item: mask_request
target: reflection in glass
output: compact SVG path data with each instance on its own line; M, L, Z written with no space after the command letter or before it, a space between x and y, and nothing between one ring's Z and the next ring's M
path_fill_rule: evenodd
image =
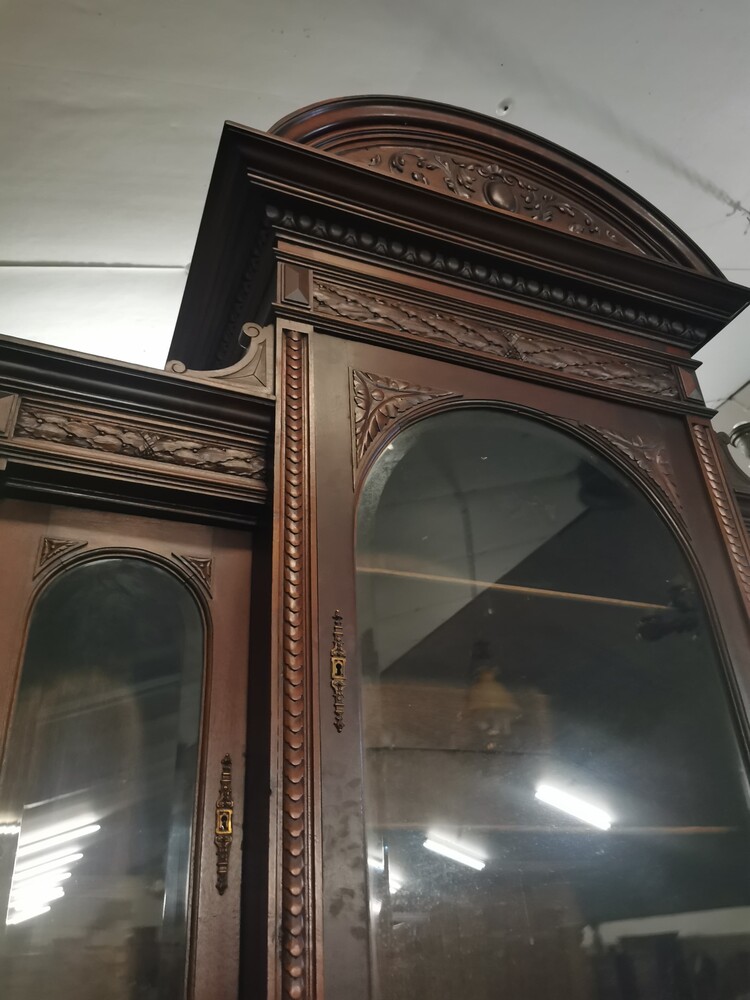
M539 422L489 409L460 409L434 416L405 430L376 461L360 498L357 545L359 645L362 657L366 819L374 1000L498 1000L730 1000L750 994L750 835L744 775L719 665L687 563L670 532L642 493L606 461L573 439Z
M108 558L83 564L54 579L35 603L29 627L19 689L0 784L0 978L3 1000L120 1000L177 1000L184 995L189 871L196 780L204 650L203 623L194 599L172 574L142 559Z

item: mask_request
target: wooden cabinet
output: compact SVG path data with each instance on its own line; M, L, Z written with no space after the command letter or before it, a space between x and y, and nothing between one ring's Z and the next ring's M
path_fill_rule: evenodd
M597 168L534 136L470 113L415 101L370 97L303 109L265 134L228 124L222 138L167 372L160 374L5 341L0 421L10 559L2 624L11 654L0 681L6 714L13 700L31 595L64 567L137 556L191 591L206 629L194 835L183 855L192 878L181 926L189 939L172 965L187 969L187 995L333 1000L516 995L529 1000L626 1000L656 996L712 1000L748 992L750 889L745 863L750 827L746 797L750 551L716 438L696 382L692 353L750 301L667 218ZM227 773L216 770L225 752L231 756L234 827L226 893L214 886L228 819ZM14 788L25 770L5 755ZM49 571L40 568L44 544L53 546Z

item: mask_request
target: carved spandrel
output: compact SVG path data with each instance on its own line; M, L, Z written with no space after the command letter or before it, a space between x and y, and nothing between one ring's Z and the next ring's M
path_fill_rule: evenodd
M355 465L359 466L371 448L387 431L390 425L406 412L440 399L459 398L455 392L443 391L372 373L352 369L352 395L353 405Z
M173 558L183 566L189 573L192 578L196 580L210 598L212 594L213 562L212 558L185 555L173 553Z
M437 310L417 303L317 279L314 288L315 310L319 313L358 323L386 327L408 336L470 350L486 356L516 362L559 375L569 375L594 383L669 400L680 398L675 372L668 367L618 357L612 354L552 337L484 322L443 310Z
M52 564L73 553L87 546L87 541L67 539L59 539L45 536L40 544L34 576L38 575Z
M547 225L554 229L607 245L642 253L642 249L605 219L564 194L499 162L484 161L478 158L460 158L448 151L421 147L370 146L355 150L347 149L339 155L377 171L500 211L519 215L529 220Z
M604 428L582 425L587 430L613 446L651 480L665 498L677 512L681 512L683 507L666 446L660 442L648 440L641 436L630 436Z
M184 363L178 360L168 360L165 370L169 372L203 380L219 381L247 391L255 395L267 397L274 395L274 351L275 335L273 325L262 326L252 323L244 323L241 332L241 339L245 346L245 352L240 361L229 367L213 370L198 370L188 369Z

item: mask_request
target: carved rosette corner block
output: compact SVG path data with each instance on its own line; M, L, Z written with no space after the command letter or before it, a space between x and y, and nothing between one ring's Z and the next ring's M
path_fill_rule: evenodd
M216 869L217 873L216 888L220 895L224 894L228 886L229 859L233 836L233 812L234 806L232 788L232 762L230 754L226 754L221 762L220 789L215 812L215 832L214 841L216 849Z
M690 426L692 436L699 459L700 467L729 553L734 574L747 611L750 615L750 544L723 468L718 439L710 425L691 419Z
M21 399L19 395L11 393L4 393L0 392L0 438L11 438L13 433L20 406Z
M344 729L344 691L346 683L346 668L347 660L345 648L343 642L343 621L340 611L336 610L333 619L333 638L330 655L331 685L333 692L334 718L334 725L339 734Z
M312 273L309 268L302 267L298 265L289 263L282 263L280 270L280 296L282 301L299 306L309 308L311 304L311 295Z
M407 412L442 399L460 398L459 394L416 385L405 381L352 369L352 401L354 432L354 449L355 467L359 466L370 450L387 433L393 422Z
M187 556L173 553L173 558L183 566L188 572L192 578L196 580L205 592L211 597L212 593L213 560L207 557Z
M280 590L277 594L280 621L279 654L282 691L282 726L281 883L280 920L282 941L281 956L281 996L292 1000L309 997L308 990L315 981L313 873L314 863L313 848L315 818L311 808L314 757L310 702L314 688L311 631L311 583L310 520L311 490L309 460L309 417L308 328L286 323L282 328L281 347L280 415L282 423L276 489Z
M682 504L666 446L658 442L649 441L640 436L631 437L618 432L603 428L581 425L586 430L605 441L612 446L648 478L675 511L682 513Z
M89 543L85 541L44 537L40 544L34 576L35 577L51 564L60 560L65 556L83 548Z
M398 335L469 351L487 357L529 367L567 378L571 377L590 383L668 400L677 400L680 396L678 377L674 369L665 365L628 359L594 348L565 341L550 335L511 328L399 298L370 292L330 281L315 280L314 306L317 313L360 324L388 328Z

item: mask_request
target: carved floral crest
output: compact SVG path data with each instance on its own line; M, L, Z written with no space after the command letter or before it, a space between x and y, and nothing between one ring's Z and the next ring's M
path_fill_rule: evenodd
M421 148L366 147L355 151L346 151L346 158L376 170L495 209L520 215L530 220L546 224L553 228L609 245L641 253L641 248L601 217L584 208L568 197L497 162L462 159L444 151Z

